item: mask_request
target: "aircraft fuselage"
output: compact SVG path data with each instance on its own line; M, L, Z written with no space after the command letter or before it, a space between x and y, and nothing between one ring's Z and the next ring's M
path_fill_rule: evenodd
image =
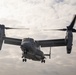
M44 57L44 53L39 49L39 46L37 46L33 39L29 38L26 38L22 40L21 49L23 53L22 54L22 58L27 59L25 58L30 59L31 59L35 61L44 61L45 55Z

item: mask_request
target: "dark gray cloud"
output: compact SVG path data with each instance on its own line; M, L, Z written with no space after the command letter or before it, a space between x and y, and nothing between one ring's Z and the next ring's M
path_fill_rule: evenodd
M64 2L64 0L55 0L57 3Z
M45 0L40 0L42 1L38 0L23 0L21 1L33 4L39 4L45 2Z

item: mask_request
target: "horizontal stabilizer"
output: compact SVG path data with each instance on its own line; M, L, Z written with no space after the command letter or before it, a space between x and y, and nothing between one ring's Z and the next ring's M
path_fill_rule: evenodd
M51 54L44 54L45 56L49 56Z
M44 54L44 56L49 56L49 60L51 57L51 53L47 54Z

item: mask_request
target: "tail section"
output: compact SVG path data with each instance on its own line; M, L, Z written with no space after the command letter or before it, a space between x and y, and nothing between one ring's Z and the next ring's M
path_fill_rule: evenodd
M45 56L49 56L49 60L51 57L51 46L50 49L49 54L44 54Z
M5 35L5 28L4 30L5 26L4 25L0 25L0 50L1 50L3 42Z

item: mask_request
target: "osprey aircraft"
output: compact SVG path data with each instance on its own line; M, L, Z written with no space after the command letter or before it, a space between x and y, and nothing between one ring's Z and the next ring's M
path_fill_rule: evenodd
M68 26L66 27L68 28L58 29L54 29L57 30L62 31L66 31L67 33L65 37L66 38L58 39L53 39L49 40L51 39L47 40L35 40L32 38L25 38L21 39L8 37L5 36L5 29L15 29L10 27L5 27L5 25L1 25L0 23L0 50L1 50L3 42L3 40L5 44L9 44L16 45L20 46L20 47L22 51L22 61L25 62L28 60L26 59L30 59L36 61L41 61L41 63L45 63L45 56L49 56L50 59L51 57L51 47L53 47L66 46L67 54L70 54L72 49L72 47L73 43L72 45L73 39L73 32L76 32L76 29L73 28L75 23L76 15L75 16L70 25ZM44 54L44 52L42 52L40 48L42 47L50 47L50 52L48 54Z

